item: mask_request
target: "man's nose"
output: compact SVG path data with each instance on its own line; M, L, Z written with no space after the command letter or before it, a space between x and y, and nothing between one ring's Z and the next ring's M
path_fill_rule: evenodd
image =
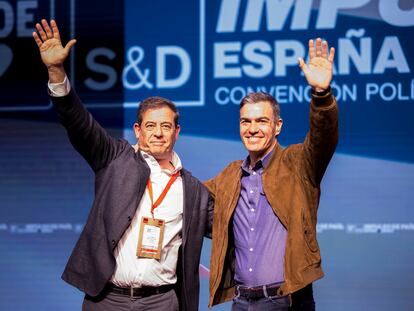
M159 137L163 136L162 128L161 125L157 125L154 133L155 136Z
M258 127L257 123L253 121L253 122L250 123L249 130L250 133L257 133L258 131Z

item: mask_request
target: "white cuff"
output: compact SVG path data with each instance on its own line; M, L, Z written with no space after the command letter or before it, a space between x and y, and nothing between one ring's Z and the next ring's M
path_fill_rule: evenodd
M71 86L69 81L67 78L67 76L65 76L65 78L63 82L59 83L50 83L50 81L49 80L48 85L49 95L53 97L62 97L68 95L71 89Z

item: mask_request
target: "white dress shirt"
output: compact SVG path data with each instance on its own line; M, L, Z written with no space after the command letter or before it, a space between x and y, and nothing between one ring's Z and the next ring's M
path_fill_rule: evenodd
M117 265L111 281L116 285L122 287L128 287L155 286L176 283L176 270L178 255L178 250L182 243L181 233L182 229L183 197L183 189L182 178L178 177L173 184L162 202L154 211L154 218L165 220L165 228L160 260L145 258L137 258L136 254L141 221L141 217L151 217L151 202L148 190L147 188L130 225L119 242L114 254L115 256ZM167 184L172 174L181 169L181 162L176 153L174 153L172 162L175 168L173 172L161 168L155 158L145 152L140 151L151 170L150 178L152 183L153 191L153 200L156 201Z

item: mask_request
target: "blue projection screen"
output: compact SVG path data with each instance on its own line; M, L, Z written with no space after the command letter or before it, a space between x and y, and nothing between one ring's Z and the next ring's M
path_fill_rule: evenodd
M117 1L101 0L98 6L86 1L0 0L0 253L0 310L80 310L84 294L61 281L60 276L86 220L94 195L93 173L87 164L72 148L52 109L47 93L47 76L31 34L37 20L55 18L65 42L74 37L78 41L65 65L71 82L90 111L114 137L123 137L135 144L132 128L139 102L148 96L157 95L172 99L180 109L182 130L175 148L185 167L201 180L213 177L232 160L246 158L246 153L238 137L238 105L242 97L253 90L270 92L280 103L284 126L278 141L285 146L303 141L307 131L310 90L297 65L297 57L307 58L307 41L321 36L336 48L333 87L340 110L340 141L323 181L317 228L325 277L313 284L317 310L413 310L414 258L414 111L414 46L411 41L414 31L414 0L319 0L269 0ZM207 310L209 261L211 242L205 238L200 268L201 279L200 310ZM213 308L213 310L230 310L230 302Z

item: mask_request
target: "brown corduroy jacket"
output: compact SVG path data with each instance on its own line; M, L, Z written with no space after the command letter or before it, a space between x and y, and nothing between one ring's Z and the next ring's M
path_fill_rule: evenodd
M288 295L323 277L320 252L316 236L317 213L320 195L320 183L338 142L338 110L335 98L330 93L324 96L312 95L312 101L310 107L310 129L303 143L291 145L284 149L277 144L271 158L264 171L262 177L264 193L272 208L288 232L286 243L284 267L285 282L278 291L278 295ZM212 239L212 248L210 266L210 294L209 307L232 299L235 293L234 282L234 261L233 214L239 198L241 181L241 160L230 163L219 175L205 183L215 200Z

